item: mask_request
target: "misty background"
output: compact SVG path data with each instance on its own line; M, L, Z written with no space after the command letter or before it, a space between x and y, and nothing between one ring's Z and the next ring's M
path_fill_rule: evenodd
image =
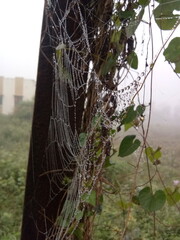
M44 0L10 0L8 1L0 0L0 27L1 31L0 46L0 76L9 77L22 77L32 79L36 79L38 59L39 47ZM171 132L175 129L176 135L180 128L180 79L173 71L170 66L165 60L162 53L153 71L153 106L152 123L154 122L157 127L157 131L166 131ZM154 55L156 55L162 46L161 33L154 23L153 29L154 35ZM148 34L145 24L141 24L137 32L137 38L148 40ZM138 57L144 54L146 47L141 43L137 48ZM170 33L168 30L163 32L164 39L166 39ZM173 36L180 36L180 28L178 28ZM148 86L146 91L148 93ZM141 64L144 64L143 60Z
M29 148L33 102L29 101L18 104L13 114L6 115L0 114L0 219L0 240L6 240L19 239L23 204L27 161ZM9 78L23 78L27 80L33 79L36 80L43 10L44 0L0 0L0 27L1 31L0 46L0 77ZM154 150L161 146L162 154L159 170L162 175L163 182L172 189L175 189L174 182L180 182L180 177L179 173L180 165L180 78L175 74L170 66L166 61L162 53L153 69L152 109L151 124L147 142ZM136 155L123 159L116 155L112 157L113 165L106 169L107 178L115 187L117 182L119 187L123 193L130 189L131 184L134 180L134 161L137 162ZM178 226L179 222L179 213L175 207L167 208L163 209L159 219L164 223L159 225L161 232L171 240L179 239L180 230ZM106 233L103 235L109 237L111 233L116 232L118 228L123 226L124 208L121 218L119 212L120 206L109 200L109 196L103 207L105 207L104 216L101 215L100 234L106 229L106 220L110 219L110 227L116 230ZM148 51L149 57L147 63L150 67L152 50L149 46L148 50L146 46L149 39L149 31L147 23L141 23L137 30L136 34L138 43L136 50L139 60L139 67L138 71L140 76L144 70L146 55ZM138 211L132 227L140 232L144 232L144 237L151 227L151 220ZM153 39L154 57L157 55L162 46L161 32L153 21ZM127 132L120 131L114 138L113 147L118 149L124 134L136 133L139 138L140 128L137 130L132 128ZM147 182L148 176L145 166L147 162L142 159L141 163L139 179L143 183ZM149 102L150 75L145 83L145 93L147 107ZM155 179L155 187L162 189L163 187L156 174ZM165 31L162 33L164 42L168 38L170 31ZM180 36L180 26L172 37ZM149 106L145 114L145 119L148 119L148 114ZM132 70L133 76L137 77L137 71ZM152 165L152 174L154 174L154 165ZM117 190L118 196L114 196L119 200L119 193ZM172 232L172 238L168 237Z

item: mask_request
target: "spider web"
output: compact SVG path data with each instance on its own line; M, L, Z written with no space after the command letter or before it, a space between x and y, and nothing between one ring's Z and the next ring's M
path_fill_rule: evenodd
M43 165L44 173L40 176L47 175L50 185L49 204L59 194L63 196L62 201L51 229L47 228L43 233L46 237L46 240L55 239L69 239L83 217L83 213L97 183L101 174L106 157L110 155L110 149L112 140L112 136L108 133L113 127L112 117L115 111L123 109L129 105L133 96L141 85L141 81L144 75L135 78L130 72L128 66L124 61L125 54L127 54L130 46L124 41L124 48L121 53L115 60L118 66L116 71L111 74L107 70L102 75L102 66L107 56L108 52L115 53L110 51L109 42L109 32L115 28L111 16L114 9L114 4L112 0L100 1L89 1L67 0L65 4L57 0L52 1L48 0L45 5L46 13L48 20L46 29L51 40L51 46L54 50L53 60L54 78L52 93L52 113L50 119L46 152L46 157ZM123 30L124 26L136 24L131 22L124 22L116 28ZM46 212L44 212L44 222L46 222ZM102 151L98 152L100 146ZM136 40L132 38L133 43Z

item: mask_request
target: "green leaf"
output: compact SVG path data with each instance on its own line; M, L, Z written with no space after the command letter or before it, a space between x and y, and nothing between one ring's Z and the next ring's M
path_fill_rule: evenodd
M84 227L82 223L78 224L78 226L73 233L73 235L77 238L75 239L82 240L83 240L83 227Z
M150 2L150 0L139 0L139 4L143 6L147 6Z
M163 207L166 201L166 197L165 193L161 190L156 191L155 194L152 194L150 187L146 187L140 191L139 194L139 202L142 207L146 210L151 212L159 210Z
M84 214L84 212L80 210L77 210L75 214L75 216L76 220L80 221L82 218Z
M133 123L132 122L130 123L125 123L124 126L125 131L126 131L132 127L133 127Z
M115 129L111 129L110 132L111 137L112 136L115 135L116 131Z
M137 137L134 135L129 135L125 137L122 141L119 148L119 152L118 156L123 157L127 156L131 154L135 151L137 150L141 143L138 139L134 139Z
M118 16L119 15L113 14L112 17L112 21L113 21L116 28L119 28L121 26L121 22Z
M143 115L141 114L143 114L145 110L145 106L143 105L138 105L135 111L134 109L134 105L130 105L132 106L127 107L125 111L122 112L120 118L122 119L121 124L122 126L123 124L126 132L127 130L137 124L134 123L136 122L134 121L138 120L138 117Z
M87 203L95 207L96 205L96 193L93 189L90 194L88 193L83 194L82 199L83 200Z
M103 167L106 168L110 167L111 166L115 164L111 163L111 161L110 157L106 157Z
M133 35L134 35L135 32L137 28L141 21L144 14L144 8L143 8L138 15L138 16L131 18L131 19L128 26L126 28L126 34L127 38L129 38Z
M136 69L138 68L138 59L137 55L134 51L127 57L127 61L131 68Z
M101 121L101 118L100 114L96 114L92 119L92 125L93 127L97 127L97 124L98 126Z
M85 133L80 133L79 136L79 143L82 148L84 145L85 145L87 137L87 134Z
M153 12L154 14L155 20L160 29L165 30L171 30L175 27L174 26L178 20L179 15L174 15L173 12L175 10L179 11L180 9L180 1L168 0L158 0L159 4L160 3L155 9Z
M160 150L162 149L159 147L155 150L154 155L155 160L159 159L160 157L161 159L162 154Z
M121 31L118 31L114 30L112 35L111 38L111 42L114 43L119 43L120 38L121 34Z
M149 160L153 163L155 162L155 160L159 159L162 155L161 150L160 152L161 148L159 146L155 151L151 148L153 147L148 147L145 149L145 153Z
M133 9L129 9L124 11L119 11L119 18L125 20L130 18L131 20L133 18L134 20L135 15L135 11Z
M130 105L132 106L127 107L125 112L123 113L122 118L122 125L125 124L131 123L137 116L137 112L135 111L134 110L134 105Z
M58 63L60 61L61 62L62 61L63 51L66 47L66 45L62 43L60 44L56 47L56 56Z
M120 27L121 26L121 22L119 18L117 18L114 23L116 27Z
M168 205L172 206L175 205L179 200L180 202L180 193L177 188L173 191L169 188L166 188L164 192L165 192L168 204Z
M170 12L166 14L163 14L162 16L161 11L160 13L158 6L154 11L155 20L158 26L161 30L172 30L177 21L177 16L179 15L174 15Z
M147 147L145 150L145 153L148 158L151 162L154 162L154 154L153 156L154 152L153 149L151 147Z
M177 38L172 39L167 48L164 50L163 55L165 56L166 60L170 62L175 63L176 67L175 66L175 71L176 73L180 73L180 37L175 37Z
M108 55L107 60L102 64L101 69L101 74L104 75L105 75L112 70L113 67L115 67L117 58L117 55L115 55L110 52Z
M136 111L137 111L139 116L140 116L144 113L146 108L145 105L141 104L137 106Z
M139 198L138 196L133 196L132 198L132 202L137 205L140 205Z

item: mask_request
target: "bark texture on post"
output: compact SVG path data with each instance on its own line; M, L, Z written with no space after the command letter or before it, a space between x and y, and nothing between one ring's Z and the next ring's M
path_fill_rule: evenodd
M52 20L53 18L53 23L58 25L58 20L59 11L65 12L67 1L65 0L52 1L52 4L54 12L48 12L45 6L43 20L40 49L38 69L34 111L29 156L26 183L23 217L22 223L21 240L45 240L47 231L54 225L58 213L62 208L66 195L65 191L60 193L50 201L50 189L54 189L57 188L56 184L50 183L48 178L48 174L42 174L49 170L44 168L44 162L46 162L46 150L48 139L48 132L52 110L51 108L52 102L53 84L55 79L54 64L54 56L57 42L53 40L57 37L57 32L55 32L51 25ZM70 123L72 132L80 132L81 124L84 108L85 95L83 93L84 89L79 88L79 93L80 97L76 103L76 109L71 108L69 111ZM69 15L67 21L67 33L71 36L73 41L79 38L82 34L82 30L78 28L79 22L74 22L74 12L72 11ZM70 89L68 90L69 103L73 105ZM59 159L58 166L60 170L62 167L61 159ZM87 82L87 72L84 73L84 82ZM56 239L55 235L50 239ZM84 4L89 1L84 0ZM75 116L76 114L76 122L74 122ZM62 183L58 183L61 188ZM58 149L56 154L58 155ZM56 12L57 5L58 7Z
M51 225L50 221L44 222L44 216L40 214L43 212L42 206L46 207L46 202L48 194L48 186L45 178L40 180L39 176L42 172L42 162L45 155L45 149L47 141L49 123L51 114L51 110L52 86L54 76L53 67L52 60L53 62L53 49L50 45L50 37L47 33L47 29L48 19L45 12L44 13L41 38L37 79L33 120L31 137L29 157L27 174L24 207L22 227L21 240L44 240L45 236L38 231L37 227L38 225L39 230L45 230L46 226ZM50 211L57 210L52 208ZM35 200L38 199L38 202Z
M74 156L70 150L74 148L72 141L70 145L60 144L56 138L50 146L48 141L49 135L49 128L53 122L55 127L59 126L58 117L64 115L59 114L61 110L59 106L65 105L65 117L61 120L64 125L68 126L72 134L77 137L82 131L86 132L90 124L96 108L98 96L98 90L95 85L95 78L88 82L89 66L90 61L93 62L95 71L103 84L107 84L99 75L102 62L97 59L105 59L104 52L109 53L105 46L108 39L107 29L101 24L109 21L112 13L113 0L108 0L104 1L100 0L82 0L78 1L70 0L50 0L51 4L46 8L46 3L44 13L41 37L37 82L30 149L26 183L21 240L55 240L57 232L52 230L62 227L55 224L57 219L60 214L66 199L68 186L64 184L61 177L57 177L57 171L62 171L65 177L72 179L77 165ZM69 71L71 75L71 79L61 79L62 74L57 77L55 65L56 50L59 44L67 46L63 50L69 59ZM91 239L92 231L93 218L87 216L84 223L84 239L87 240ZM62 103L58 105L56 100L57 94L56 90L62 90L57 92L63 94L64 90L68 100L64 103L61 96L57 99ZM47 149L52 150L55 163L51 164ZM67 160L69 168L64 167L63 159ZM58 108L58 113L52 108L53 104ZM61 85L64 80L71 80L73 84L68 81ZM68 125L64 118L68 117L69 119ZM58 129L54 127L53 134ZM72 236L68 239L77 239ZM66 60L64 56L62 63ZM74 56L79 56L76 60ZM81 73L80 81L78 78ZM72 157L68 163L69 157ZM74 43L73 48L71 43ZM71 73L74 69L74 74ZM65 136L60 134L60 137ZM76 54L74 55L74 49Z

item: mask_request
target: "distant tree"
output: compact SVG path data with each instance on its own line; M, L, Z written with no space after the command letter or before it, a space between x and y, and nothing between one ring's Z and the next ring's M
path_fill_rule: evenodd
M16 117L20 119L30 121L32 120L32 116L33 112L34 101L24 101L20 103L15 109L14 114L13 112L13 117Z

